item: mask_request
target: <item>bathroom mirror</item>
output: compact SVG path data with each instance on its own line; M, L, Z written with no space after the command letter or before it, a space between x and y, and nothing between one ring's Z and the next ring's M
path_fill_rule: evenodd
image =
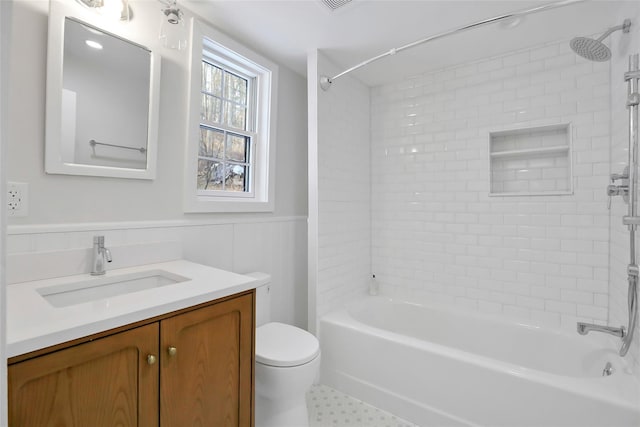
M97 26L97 20L56 1L52 1L50 10L47 73L45 166L46 173L144 179L155 179L160 58L146 47Z

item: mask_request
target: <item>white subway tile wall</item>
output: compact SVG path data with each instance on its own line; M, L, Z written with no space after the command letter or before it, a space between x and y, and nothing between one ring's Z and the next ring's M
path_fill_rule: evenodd
M318 102L318 122L331 125L319 126L318 143L319 180L318 185L318 273L316 299L316 309L318 318L357 295L364 295L368 288L371 273L370 172L370 124L369 119L370 89L351 77L344 77L332 90L320 92ZM319 55L319 69L325 72L332 66L323 55Z
M609 215L605 190L609 171L609 64L584 61L571 51L566 40L421 75L371 90L372 152L372 266L383 290L389 294L454 304L481 311L527 319L550 326L574 328L577 320L607 324L608 289ZM490 196L489 137L490 132L571 123L572 129L573 194L549 196ZM544 164L537 170L549 174L558 168L558 178L566 183L566 160L554 159L554 165ZM548 141L539 144L559 144L557 135L550 135ZM545 156L529 160L549 161Z

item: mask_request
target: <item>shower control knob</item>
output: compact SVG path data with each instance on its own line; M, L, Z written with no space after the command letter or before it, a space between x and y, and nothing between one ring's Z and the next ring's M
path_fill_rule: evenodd
M627 179L629 178L628 173L625 168L625 172L621 173L623 174L612 173L610 176L611 181L613 182L617 180L622 180Z
M607 195L611 197L612 196L627 195L628 191L628 186L624 185L616 185L612 184L607 186Z

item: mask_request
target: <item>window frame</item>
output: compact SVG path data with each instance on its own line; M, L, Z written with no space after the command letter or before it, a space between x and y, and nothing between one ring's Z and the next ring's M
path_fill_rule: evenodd
M187 140L185 157L184 212L270 212L274 211L275 173L275 140L278 69L277 65L213 28L192 17L191 26L189 84L187 131ZM251 157L248 178L250 192L210 190L197 190L197 182L201 122L208 127L243 136L250 135L249 153ZM253 112L247 118L247 131L241 131L225 124L208 125L201 120L202 88L202 64L203 60L223 69L242 78L250 77L255 96L249 98L248 110Z

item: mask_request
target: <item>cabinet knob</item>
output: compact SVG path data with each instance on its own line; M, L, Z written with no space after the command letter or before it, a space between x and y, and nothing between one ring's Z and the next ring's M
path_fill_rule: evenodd
M147 363L150 365L154 365L157 360L156 356L149 354L147 357Z
M170 357L171 356L175 356L177 353L177 348L172 346L169 346L167 350Z

